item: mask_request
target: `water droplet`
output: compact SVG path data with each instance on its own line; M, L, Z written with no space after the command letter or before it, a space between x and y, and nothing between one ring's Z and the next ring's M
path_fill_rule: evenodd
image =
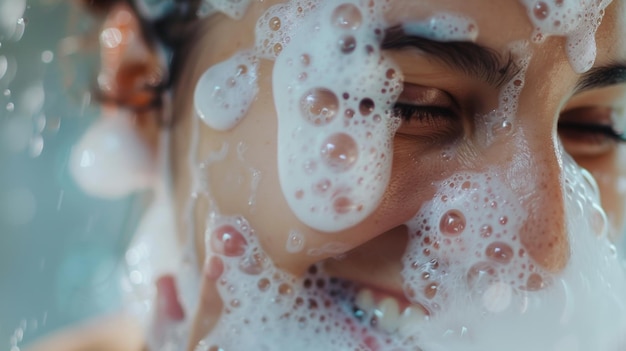
M215 252L231 257L244 255L247 244L246 240L240 232L232 226L228 225L224 225L213 231L211 238L212 247Z
M479 284L482 285L481 283L489 283L489 279L496 277L496 270L491 263L487 262L479 262L470 267L467 273L467 280L468 284L472 287L477 287Z
M13 112L15 108L15 107L14 103L10 102L6 104L6 110L9 112Z
M278 43L276 43L273 47L273 51L276 56L277 56L281 53L283 48L282 44Z
M506 225L508 222L508 218L507 216L503 216L499 218L499 223L502 225Z
M339 40L338 44L340 49L342 53L347 54L352 53L355 49L357 44L356 39L352 36L345 36L340 39Z
M325 193L326 192L330 189L331 185L331 181L327 179L323 179L321 180L315 184L314 189L316 193L321 194Z
M358 158L358 146L355 140L350 135L343 133L336 133L327 138L323 143L321 150L321 155L326 165L332 170L338 172L345 172L354 166Z
M305 67L309 65L311 60L310 56L308 54L304 54L300 56L300 62L301 62L304 67L305 65Z
M355 114L355 111L351 109L347 109L345 112L345 117L351 119L349 118L353 118Z
M544 2L543 3L542 1L537 3L534 7L533 12L536 18L540 20L543 20L547 18L549 14L549 9L548 5Z
M542 289L545 285L543 279L539 274L535 273L534 273L529 276L529 277L526 284L526 289L530 291L536 291Z
M242 257L239 263L239 269L243 272L250 275L257 275L263 272L265 268L266 262L266 258L264 254L258 253L253 253L253 254Z
M486 249L485 254L489 259L498 263L505 264L509 264L514 255L514 250L508 244L500 242L494 242L489 245Z
M257 285L260 291L267 291L269 288L271 284L270 280L266 278L263 278L258 281Z
M493 234L493 230L491 226L489 225L483 225L480 229L480 233L481 237L485 238L489 238Z
M280 18L276 17L272 17L269 22L269 26L272 31L276 31L280 29L281 27L281 22Z
M43 63L51 63L54 58L54 56L53 52L49 50L46 50L42 52L41 59Z
M344 4L337 7L334 11L332 15L332 23L340 28L345 29L355 30L359 28L362 22L362 15L358 7L352 4Z
M386 76L388 79L392 79L396 78L397 73L396 72L394 69L391 68L387 70L386 75Z
M288 296L293 294L293 291L292 286L286 283L282 283L278 288L279 295Z
M339 100L333 92L324 88L314 88L305 93L300 102L302 112L306 120L307 120L315 125L325 125L331 123L338 112L339 106Z
M333 203L333 208L336 213L341 214L345 214L350 212L354 210L355 206L350 198L342 196L337 198L336 198Z
M439 288L437 283L430 283L432 284L428 284L424 289L424 296L428 299L433 299L436 295L438 291L438 287Z
M359 109L360 113L364 116L367 116L374 111L375 107L375 104L373 100L369 98L362 99L359 105Z
M440 229L443 235L448 235L453 236L460 235L464 231L466 224L466 220L464 216L460 211L456 210L450 210L443 215L440 222Z
M289 236L287 240L286 247L287 252L292 253L296 253L301 251L304 247L304 240L305 242L304 236L301 232L293 230L289 233Z

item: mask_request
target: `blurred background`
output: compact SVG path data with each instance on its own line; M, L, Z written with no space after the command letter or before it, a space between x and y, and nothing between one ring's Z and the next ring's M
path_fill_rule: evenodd
M97 24L77 7L74 1L52 0L0 0L0 350L17 351L36 338L78 321L115 310L121 301L118 285L121 268L120 261L138 215L138 208L132 198L110 201L92 199L76 187L68 172L68 162L73 145L99 113L88 92L95 76L97 36L95 32Z

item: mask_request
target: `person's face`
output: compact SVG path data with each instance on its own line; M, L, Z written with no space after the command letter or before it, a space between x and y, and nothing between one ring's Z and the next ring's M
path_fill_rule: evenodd
M289 42L274 51L278 57L258 59L258 94L248 99L244 88L231 102L252 101L241 120L232 126L212 128L201 122L193 105L194 87L206 70L254 46L257 22L276 1L253 3L240 21L218 15L206 21L177 87L175 109L181 118L173 133L173 160L177 208L188 210L179 212L181 232L194 231L201 263L205 258L205 241L214 249L222 217L242 216L249 224L261 248L277 269L301 277L311 265L320 262L326 275L355 283L363 290L373 291L386 329L397 328L397 321L381 312L380 302L388 295L396 315L412 303L434 319L456 297L450 276L478 274L513 287L514 294L533 296L551 288L581 254L577 236L603 235L598 226L607 225L610 240L617 242L623 229L626 194L626 149L609 136L607 130L624 128L624 70L620 63L625 61L623 2L615 0L608 8L596 35L597 55L592 69L578 72L586 51L567 50L576 41L557 34L533 43L535 25L528 16L543 17L541 4L529 9L520 1L419 1L393 0L379 10L387 25L378 35L382 42L368 53L359 28L343 28L343 33L354 34L356 48L346 36L339 36L344 52L323 46L332 18L297 17L288 32ZM443 13L459 15L474 22L465 34L452 41L426 33L422 21ZM603 212L576 197L579 189L591 190L573 162L588 170L596 179L608 223L602 223ZM344 25L368 26L368 9L355 2L361 16L348 15ZM427 282L416 281L408 271L412 263ZM299 30L316 22L320 30ZM207 257L219 256L225 252L212 252ZM433 260L446 269L433 267Z

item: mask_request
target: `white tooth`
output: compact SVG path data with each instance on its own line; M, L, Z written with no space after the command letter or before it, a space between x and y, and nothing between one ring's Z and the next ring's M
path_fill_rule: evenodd
M399 323L399 306L396 300L388 297L382 300L378 306L377 310L380 311L380 316L377 312L379 326L381 329L389 333L393 333L397 330Z
M357 307L358 307L366 313L370 313L375 307L375 302L373 294L371 290L367 289L363 289L359 291L356 297L355 303Z
M404 337L414 336L419 330L423 328L423 323L426 318L425 314L421 308L416 306L408 306L403 312L399 320L399 330L400 334Z

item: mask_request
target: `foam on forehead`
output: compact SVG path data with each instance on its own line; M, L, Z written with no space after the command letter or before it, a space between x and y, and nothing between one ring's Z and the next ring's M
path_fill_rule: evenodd
M554 35L565 36L567 40L567 51L570 63L577 73L582 73L592 68L596 55L595 34L604 14L605 9L613 0L520 0L527 8L529 18L535 27L534 42L541 42L548 36Z

